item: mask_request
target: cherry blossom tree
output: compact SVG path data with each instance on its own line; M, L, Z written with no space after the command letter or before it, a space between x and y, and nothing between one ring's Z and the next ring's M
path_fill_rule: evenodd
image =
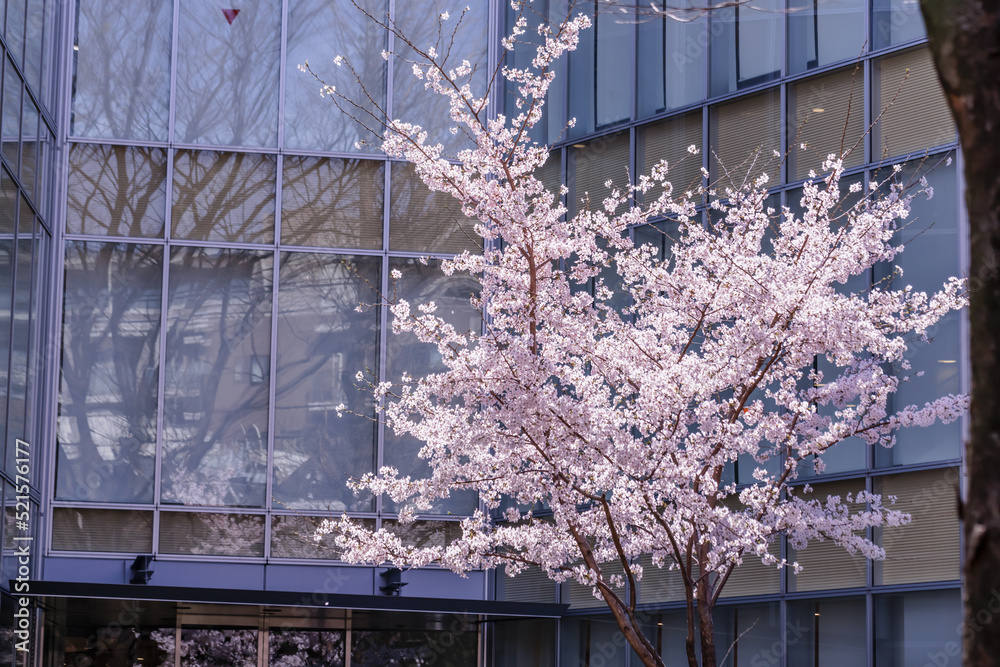
M345 516L324 523L318 534L334 532L347 560L421 567L435 562L458 573L500 567L511 577L533 565L557 582L578 581L605 602L628 643L646 666L664 665L640 626L636 590L644 572L640 560L677 571L683 581L688 619L685 651L690 665L716 666L712 611L730 575L747 559L797 568L769 553L767 546L784 534L797 550L811 540L831 540L849 552L880 560L885 551L865 537L865 528L906 523L909 518L867 491L819 500L791 484L804 464L821 469L824 452L849 437L891 448L895 430L957 419L967 407L967 397L949 395L923 405L891 410L887 404L901 382L910 381L906 353L944 314L965 304L963 282L953 278L934 295L878 284L851 292L847 282L904 250L894 239L912 197L929 188L887 180L841 193L842 160L830 155L820 176L805 184L800 214L766 207L767 177L717 190L697 187L682 192L670 183L671 165L663 162L631 183L589 195L574 217L544 185L534 173L549 159L549 149L528 138L542 113L556 58L573 49L590 20L581 15L553 24L542 21L529 47L523 13L502 49L536 48L530 67L498 69L517 94L517 116L488 115L489 88L477 90L474 64L451 62L448 30L441 29L433 46L411 42L390 20L377 18L407 46L414 76L449 102L453 132L466 135L469 146L451 157L419 125L378 116L386 155L410 162L427 187L455 198L484 240L483 254L466 253L443 263L443 271L472 274L481 284L481 295L470 297L486 323L481 331L460 331L435 313L435 304L391 300L392 329L436 346L445 370L395 383L369 381L388 427L419 439L431 474L418 480L387 466L354 482L355 488L388 495L399 507L403 525L460 489L477 491L483 508L461 522L462 535L447 545L414 547L387 530L375 531ZM633 241L629 229L670 220L669 253ZM737 486L725 473L738 459L754 461L753 484ZM342 110L362 109L326 86ZM441 26L460 24L462 17L441 14ZM695 206L709 200L709 225Z

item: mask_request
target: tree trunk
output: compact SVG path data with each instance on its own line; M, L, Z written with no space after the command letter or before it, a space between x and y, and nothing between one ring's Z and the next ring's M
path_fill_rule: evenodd
M1000 181L1000 4L978 0L922 0L921 4L935 63L957 123L965 163L966 199L970 229L971 264L970 269L971 380L972 392L969 439L966 446L968 492L964 507L965 552L963 561L965 610L963 644L966 666L977 667L1000 665L1000 392L997 387L1000 369Z

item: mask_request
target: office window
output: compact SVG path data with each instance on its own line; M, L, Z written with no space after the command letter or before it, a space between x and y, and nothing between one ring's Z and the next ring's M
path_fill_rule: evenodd
M16 248L15 241L18 191L16 184L5 169L0 169L0 438L4 438L4 432L7 419L7 403L9 372L9 354L11 327L13 319L13 307L12 303L14 272L16 260Z
M496 648L493 664L497 667L547 667L555 664L556 621L550 619L530 619L499 622L495 624L494 644Z
M865 602L863 598L848 598L788 601L785 640L789 664L798 667L824 667L828 665L865 665L867 660L867 628Z
M286 156L283 161L281 235L283 245L346 248L382 249L384 168L384 162L325 158Z
M53 511L52 550L57 551L114 552L131 554L152 552L153 512L55 507Z
M36 179L41 175L38 173L41 142L40 144L40 113L37 106L26 93L24 99L23 120L23 131L21 149L20 172L21 183L25 193L33 202L37 202L36 187Z
M336 534L332 533L325 534L320 541L314 539L315 533L323 520L332 518L329 514L322 516L308 516L297 514L290 515L273 515L271 519L271 546L270 557L276 558L321 559L331 560L339 558L342 551L335 543ZM375 530L375 521L367 519L353 519L371 530Z
M722 95L765 83L781 76L782 33L784 2L780 0L763 0L750 4L724 8L713 11L709 16L711 37L710 58L710 96Z
M639 561L643 568L643 577L638 583L639 598L642 604L647 604L667 602L676 602L684 600L686 595L683 578L679 570L669 568L673 559L667 558L662 568L654 565L651 554L645 554L640 557ZM697 566L695 564L693 576L697 577Z
M719 667L737 667L766 659L765 656L775 656L774 649L781 646L782 632L778 602L746 605L717 607L714 612L715 641Z
M15 69L8 59L4 59L4 76L2 117L0 123L0 153L13 173L19 173L18 158L21 129L21 109L22 83Z
M282 507L337 511L373 511L370 494L357 495L346 483L373 470L375 459L374 397L356 377L359 372L372 380L378 364L378 307L368 307L357 313L358 305L378 303L380 259L323 254L283 253L281 262L277 314L277 369L274 424L275 428L272 496ZM337 415L342 404L348 412Z
M263 506L267 467L268 384L270 367L272 254L263 252L177 247L171 253L169 275L163 415L163 458L161 466L161 502L196 505Z
M224 9L214 3L205 3L200 0L180 0L175 89L175 117L174 140L181 143L258 147L273 147L277 145L281 4L280 0L245 0L238 9Z
M652 4L655 8L664 11L663 15L643 16L637 25L637 47L639 67L637 89L637 112L639 118L697 103L704 99L707 61L707 17L697 9L704 6L693 0L683 0L679 2L661 0Z
M752 595L759 595L779 592L782 571L777 568L775 564L766 565L762 562L760 557L753 553L743 553L743 563L734 569L722 591L720 598L738 597ZM776 539L768 545L768 553L780 559L780 541Z
M285 80L284 143L285 148L357 152L356 142L364 142L361 152L376 152L382 140L365 127L377 128L386 108L386 61L380 56L387 43L387 31L366 16L347 0L308 0L288 4ZM332 100L319 97L321 84L310 75L297 70L305 61L323 80L361 107L346 106L345 110L360 119L359 123L337 108ZM359 5L374 17L384 17L388 10L388 0L366 0ZM344 56L348 62L339 67L333 63L337 56Z
M625 191L629 184L629 131L622 131L583 143L573 145L569 151L567 167L568 207L570 216L574 216L582 210L605 211L603 201L611 195L611 190L605 185L610 179L613 186ZM615 212L620 214L628 209L627 203L619 206Z
M576 118L576 125L568 130L569 137L586 135L629 120L631 116L633 33L634 19L630 9L624 5L612 6L588 0L575 4L573 14L584 13L591 19L592 27L580 33L578 48L567 55L570 118Z
M898 230L893 241L906 247L891 264L878 265L875 270L876 279L888 280L893 290L911 286L915 290L930 293L940 290L949 277L960 275L959 254L958 201L959 193L957 164L947 165L945 156L935 156L924 161L918 160L907 163L894 180L919 188L919 177L926 177L934 192L932 200L921 194L913 200L909 217L897 222ZM912 368L905 370L898 364L894 370L897 375L909 377L890 399L893 408L898 409L911 405L920 406L943 395L961 393L961 349L960 314L952 311L928 331L929 341L910 340L906 358ZM878 467L956 459L961 455L961 422L956 421L949 424L936 423L928 427L901 429L896 434L896 445L891 449L877 448L875 461ZM874 177L881 182L888 177L890 169L881 169Z
M70 144L70 164L67 187L67 232L73 234L88 234L108 236L163 237L166 201L166 151L156 148L77 144Z
M159 552L166 554L179 554L202 555L260 557L264 556L264 516L197 512L161 512L159 527Z
M790 0L788 8L788 65L790 73L797 73L844 60L857 60L863 55L866 39L864 32L866 5L865 0Z
M926 32L919 4L916 0L873 0L872 31L872 41L875 49L879 49L926 37Z
M771 184L778 182L779 173L779 159L774 156L775 151L780 152L780 102L778 89L771 89L761 94L743 98L713 107L710 117L710 145L712 153L710 160L712 187L717 187L721 198L726 187L737 187L752 181L765 172L769 174Z
M614 618L609 615L588 617L564 617L560 623L560 664L586 667L625 667L626 658L630 650Z
M175 153L172 193L172 237L193 240L222 241L249 243L272 243L274 236L276 173L276 158L270 155L182 150Z
M639 137L637 143L638 156L636 161L643 175L648 175L656 164L661 160L666 160L669 166L668 181L672 184L674 196L678 197L686 191L694 191L703 183L701 170L704 145L702 127L702 112L697 112L644 126L639 129ZM641 196L646 203L651 202L660 196L664 188L657 186ZM700 151L695 155L689 153L688 148L693 145Z
M912 665L932 664L938 667L959 667L962 663L961 654L962 603L960 589L909 592L874 596L874 667L908 667Z
M397 299L408 301L415 313L418 305L433 302L437 305L436 315L443 318L459 331L481 332L481 315L469 302L470 298L479 295L479 284L468 275L456 274L446 277L441 271L439 261L431 260L424 265L418 259L390 259L389 271L398 270L403 276L389 288L395 291ZM436 344L419 342L412 333L388 336L386 355L386 380L398 383L404 372L416 377L444 370ZM429 465L416 455L424 444L409 435L401 436L386 427L384 438L384 465L396 467L401 476L409 475L420 477L430 475ZM468 514L475 508L477 500L475 492L459 491L451 493L450 498L440 501L433 511L439 513ZM395 504L384 498L384 507L391 512Z
M874 61L874 74L872 114L879 117L873 132L873 159L924 152L927 148L955 142L956 131L950 108L940 84L927 46Z
M789 591L807 591L840 588L865 587L867 580L867 560L859 554L850 554L842 547L829 540L810 540L804 549L798 550L789 542L787 559L791 562L797 562L803 568L797 575L792 568L786 569ZM805 493L800 489L796 489L795 495L807 501L816 500L825 505L829 497L838 496L845 504L848 493L854 495L865 490L865 479L861 479L815 484L812 493ZM848 503L849 510L853 513L865 511L864 504ZM858 534L863 537L866 532L862 530Z
M163 247L70 241L66 249L61 376L59 401L56 499L113 502L152 502L156 434Z
M438 61L447 70L457 68L467 59L476 71L460 79L460 85L468 83L474 96L485 95L489 75L488 50L489 3L452 0L434 0L430 2L399 2L395 8L395 25L419 49L426 51L433 46L439 54ZM416 54L397 38L393 50L403 57L393 59L393 108L391 118L418 124L428 132L428 144L442 143L446 155L455 156L458 150L471 147L471 143L460 127L457 134L451 134L449 129L456 125L451 118L448 98L425 90L425 80L417 79L413 74L411 61L424 62L424 58ZM439 15L449 12L449 20L439 23ZM480 120L486 121L486 108L479 114Z
M268 667L294 667L320 665L327 667L340 667L344 666L345 648L345 632L337 630L308 630L283 628L271 628L268 635Z
M876 529L879 544L886 550L886 560L874 562L875 585L885 585L958 580L960 576L960 555L959 551L960 529L956 506L960 479L957 469L949 468L877 477L873 479L873 492L898 498L891 508L911 514L911 521L909 525Z
M69 133L73 136L167 141L173 3L160 0L103 0L99 2L76 3L77 32L74 47L73 97Z
M807 179L810 169L822 174L822 164L831 153L840 156L845 153L844 168L852 168L864 164L865 138L863 71L852 68L831 74L805 80L788 87L789 95L788 107L789 119L789 180Z
M475 231L474 226L478 221L465 216L458 201L446 193L431 191L418 177L413 166L407 163L391 163L391 172L389 249L397 251L426 252L456 254L464 251L481 252L483 240Z

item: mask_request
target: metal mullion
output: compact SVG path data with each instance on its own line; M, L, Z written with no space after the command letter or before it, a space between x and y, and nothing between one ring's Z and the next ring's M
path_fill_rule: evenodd
M268 511L271 507L273 470L276 385L277 337L279 274L281 252L275 248L273 252L272 269L271 296L272 302L269 350L268 407L267 424L265 496L264 503L265 514L264 525L264 558L270 557L270 538L271 526L270 515ZM277 245L277 235L274 243Z
M779 86L779 151L781 155L779 164L777 177L779 185L785 184L789 176L787 156L791 150L788 135L788 110L787 106L789 97L787 83L781 83ZM771 156L763 156L767 159Z
M285 97L287 54L288 8L288 0L282 0L279 51L279 69L277 134L276 145L280 151L284 145L284 115Z
M102 236L94 234L64 234L62 236L63 240L68 241L98 242L109 243L126 243L152 245L157 245L162 246L166 242L161 238L153 238L129 236Z
M168 119L167 138L168 144L174 141L175 133L176 97L179 30L180 0L173 0L172 26L171 43L169 82Z

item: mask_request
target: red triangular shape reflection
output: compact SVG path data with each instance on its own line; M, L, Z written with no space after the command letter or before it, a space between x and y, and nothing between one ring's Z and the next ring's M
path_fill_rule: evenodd
M239 9L223 9L221 10L229 24L231 25L241 10Z

